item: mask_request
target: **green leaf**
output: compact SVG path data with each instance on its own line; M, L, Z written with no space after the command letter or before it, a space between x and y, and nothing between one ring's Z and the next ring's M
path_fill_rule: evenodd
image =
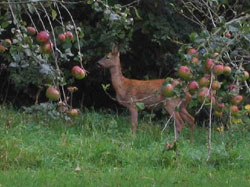
M218 0L223 4L228 4L228 0Z
M199 35L195 32L192 32L190 35L190 39L193 43L194 41L198 36Z
M1 24L1 25L3 29L8 27L9 23L10 22L6 21Z
M35 11L34 7L32 6L34 5L28 4L27 5L28 9L31 14L33 14Z
M133 7L137 18L140 20L142 20L142 18L139 14L137 9L134 7Z
M102 87L105 92L110 86L110 84L105 84L107 85L103 84L102 83Z
M57 16L57 12L53 9L52 10L52 19L55 20Z
M242 36L249 42L250 42L250 34L248 34L246 35Z
M144 103L136 103L136 107L140 110L146 109L145 108L145 107Z
M24 49L25 54L28 56L32 56L32 51L31 50L27 48L28 49Z

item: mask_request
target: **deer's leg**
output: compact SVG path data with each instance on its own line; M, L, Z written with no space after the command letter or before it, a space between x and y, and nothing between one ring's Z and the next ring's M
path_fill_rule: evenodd
M128 108L130 112L130 119L131 125L132 135L135 136L136 136L137 125L138 121L138 110L135 106L132 106L128 107Z
M174 115L174 119L176 123L177 137L181 131L184 127L184 123L182 118L181 117L180 113L178 112L174 112L175 114Z
M188 113L189 112L185 109L187 108L181 108L180 113L181 116L184 121L189 124L190 130L190 138L192 142L193 138L193 134L195 123L194 124L195 120L194 117Z
M179 134L180 133L184 126L184 123L182 118L181 117L180 113L177 111L175 111L175 106L171 106L170 104L166 104L165 107L165 108L171 116L172 115L173 115L174 112L174 118L176 126L177 134L177 138Z

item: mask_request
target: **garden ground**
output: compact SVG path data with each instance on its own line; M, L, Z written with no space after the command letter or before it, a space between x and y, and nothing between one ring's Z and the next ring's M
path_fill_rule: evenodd
M250 128L246 125L234 126L233 130L222 132L213 131L213 149L210 161L206 163L207 151L207 128L196 127L194 135L194 144L189 142L189 129L185 128L179 138L176 151L172 150L165 150L165 144L174 139L172 124L162 133L164 122L154 120L151 124L148 119L141 119L136 139L131 136L127 115L119 115L112 113L91 111L82 114L72 120L53 119L41 114L28 114L1 105L0 112L0 187L36 186L57 187L66 186L150 186L250 186L250 171Z

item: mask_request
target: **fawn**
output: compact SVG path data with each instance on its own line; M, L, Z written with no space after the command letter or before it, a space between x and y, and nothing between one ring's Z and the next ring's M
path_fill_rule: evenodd
M147 80L136 80L127 78L123 76L121 68L120 59L120 55L118 47L113 47L111 52L106 55L98 61L98 65L109 70L111 74L111 81L116 93L116 98L119 103L123 106L128 108L130 112L130 118L132 134L135 136L137 127L138 117L138 110L136 106L137 102L143 103L145 107L150 108L161 103L170 115L174 115L173 116L176 123L177 136L184 126L185 122L189 124L190 128L190 133L191 141L193 136L194 122L194 118L190 115L186 109L188 104L192 98L190 94L186 92L186 96L184 102L179 98L174 97L169 99L166 99L161 90L165 79ZM177 112L176 107L179 106L179 110Z

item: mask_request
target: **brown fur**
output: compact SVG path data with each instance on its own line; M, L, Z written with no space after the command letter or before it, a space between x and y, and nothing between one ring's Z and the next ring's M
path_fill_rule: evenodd
M163 106L168 112L171 116L174 112L174 116L176 123L177 134L179 134L183 127L185 122L189 124L190 128L190 134L192 139L193 134L194 124L194 118L187 112L186 108L191 99L191 95L187 93L184 101L182 102L180 98L176 98L174 97L166 100L165 96L163 95L161 90L165 79L149 80L139 80L129 79L123 76L121 69L119 52L117 48L113 48L111 53L109 53L100 60L98 62L99 65L110 70L112 84L116 92L116 98L119 103L124 106L128 108L130 112L130 117L132 134L136 135L137 124L138 120L138 110L135 103L144 103L145 107L151 108L161 103L163 104ZM179 104L180 110L176 112L176 108Z

